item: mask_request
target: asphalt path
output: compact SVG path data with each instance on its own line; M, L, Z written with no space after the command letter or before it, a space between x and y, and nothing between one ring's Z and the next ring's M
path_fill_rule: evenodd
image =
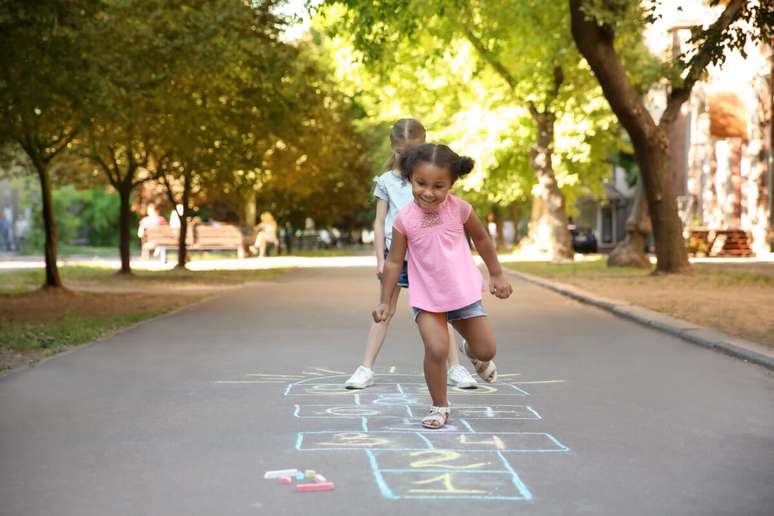
M425 510L450 514L771 515L774 501L774 377L771 371L638 325L514 279L515 294L510 300L483 299L498 339L499 383L470 391L451 390L452 418L444 431L422 431L418 423L429 402L421 373L422 348L404 296L377 365L378 384L364 391L346 391L340 385L359 362L376 294L372 268L296 269L270 282L253 285L155 320L0 379L0 514L9 516L68 515L389 515ZM296 486L314 479L293 479L289 485L262 478L267 470L314 470L336 485L333 491L298 493Z

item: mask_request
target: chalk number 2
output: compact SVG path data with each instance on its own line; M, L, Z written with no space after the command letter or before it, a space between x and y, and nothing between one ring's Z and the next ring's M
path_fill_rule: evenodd
M454 461L460 458L461 454L453 451L443 450L427 450L409 453L408 457L430 456L427 458L416 461L410 463L410 467L419 469L436 467L448 469L459 469L459 470L480 468L490 463L483 462L466 465L456 465L448 464L448 462Z

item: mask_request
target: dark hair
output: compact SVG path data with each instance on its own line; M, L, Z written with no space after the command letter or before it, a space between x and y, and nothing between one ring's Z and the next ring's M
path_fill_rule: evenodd
M396 168L401 154L413 146L419 145L425 142L426 134L426 130L419 120L409 118L398 120L393 126L390 133L390 139L392 152L391 156L385 164L385 168L389 170Z
M469 173L474 168L474 160L470 157L458 155L447 146L442 144L424 144L407 151L401 155L399 163L402 176L407 179L410 179L416 166L421 162L428 162L441 168L447 168L451 174L452 182Z

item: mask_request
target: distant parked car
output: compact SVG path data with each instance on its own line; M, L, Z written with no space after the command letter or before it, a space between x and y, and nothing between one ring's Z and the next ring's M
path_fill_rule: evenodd
M598 244L596 236L591 228L576 227L576 228L571 229L572 246L575 252L582 253L596 253L598 248Z

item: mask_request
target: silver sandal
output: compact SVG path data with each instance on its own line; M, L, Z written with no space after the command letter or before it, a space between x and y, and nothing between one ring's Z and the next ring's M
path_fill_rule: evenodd
M459 351L470 359L471 362L479 377L488 383L495 383L497 376L497 371L496 366L493 360L487 362L483 362L471 356L469 350L468 342L463 339L458 344ZM484 364L488 364L485 367Z
M422 420L422 426L429 429L439 429L446 425L450 415L450 407L439 407L433 406L428 414Z

